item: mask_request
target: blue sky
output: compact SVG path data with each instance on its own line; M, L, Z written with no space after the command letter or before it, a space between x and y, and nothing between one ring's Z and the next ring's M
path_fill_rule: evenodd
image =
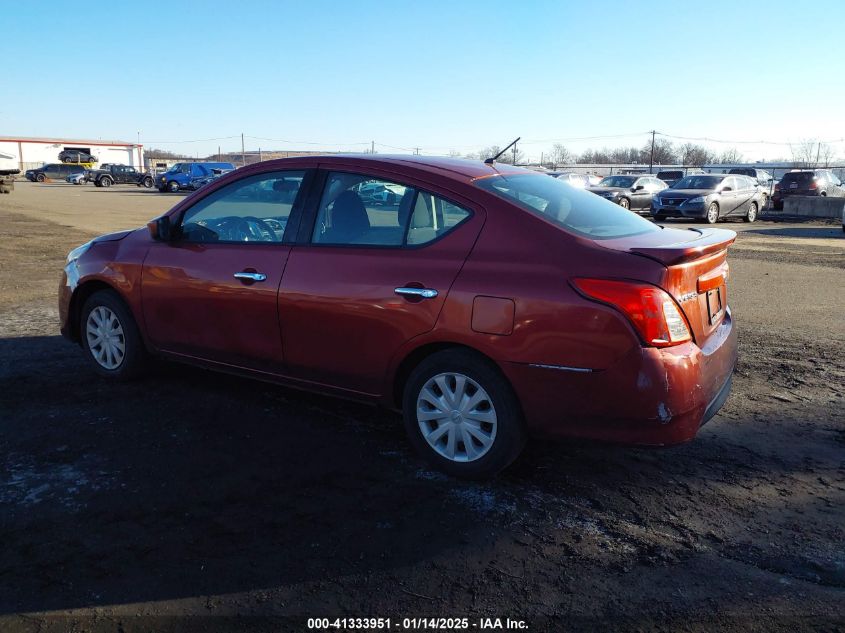
M73 11L65 0L4 3L2 48L4 76L0 113L0 134L124 139L158 147L194 154L240 149L240 133L247 134L247 149L362 149L374 139L380 152L421 146L423 153L467 152L523 136L522 149L533 158L558 139L622 135L632 136L563 142L575 152L590 146L644 145L649 129L680 136L779 142L845 138L845 7L837 0L802 5L791 1L696 2L452 1L201 1L110 3L107 11L96 11L96 3ZM751 160L789 155L788 145L735 145ZM845 158L845 144L836 144L837 154ZM206 142L175 142L237 136Z

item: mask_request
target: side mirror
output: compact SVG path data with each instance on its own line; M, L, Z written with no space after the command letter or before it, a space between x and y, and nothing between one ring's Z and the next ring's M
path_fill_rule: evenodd
M172 232L171 228L170 217L165 215L150 221L147 226L151 236L154 240L166 242L172 240Z
M642 185L638 185L633 188L632 187L632 191L639 191L644 189L644 186Z

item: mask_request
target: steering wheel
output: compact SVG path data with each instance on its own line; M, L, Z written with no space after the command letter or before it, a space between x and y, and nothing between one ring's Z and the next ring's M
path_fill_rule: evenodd
M248 216L240 219L238 228L245 237L245 241L270 241L274 242L278 239L277 235L270 225L265 221L254 216Z

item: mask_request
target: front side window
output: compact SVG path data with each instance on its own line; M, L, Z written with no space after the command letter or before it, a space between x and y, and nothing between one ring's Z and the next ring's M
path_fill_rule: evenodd
M257 175L241 179L215 192L188 209L183 216L181 227L181 239L188 242L282 242L287 222L305 176L305 171L285 171Z
M509 176L499 175L475 180L477 186L557 225L568 232L594 239L607 239L623 237L662 230L657 225L606 200L587 191L575 188L563 182L540 175L522 174Z
M447 233L470 216L470 212L436 195L390 181L359 174L333 172L328 174L311 240L316 244L379 246L423 245Z

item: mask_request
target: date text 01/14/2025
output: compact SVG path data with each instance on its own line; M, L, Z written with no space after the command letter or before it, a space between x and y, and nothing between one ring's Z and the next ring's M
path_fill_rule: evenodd
M433 631L486 630L528 630L528 624L523 620L504 618L493 618L487 617L474 620L467 618L421 617L407 617L399 619L368 617L364 618L356 617L345 617L343 618L309 618L307 624L308 630L400 630Z

